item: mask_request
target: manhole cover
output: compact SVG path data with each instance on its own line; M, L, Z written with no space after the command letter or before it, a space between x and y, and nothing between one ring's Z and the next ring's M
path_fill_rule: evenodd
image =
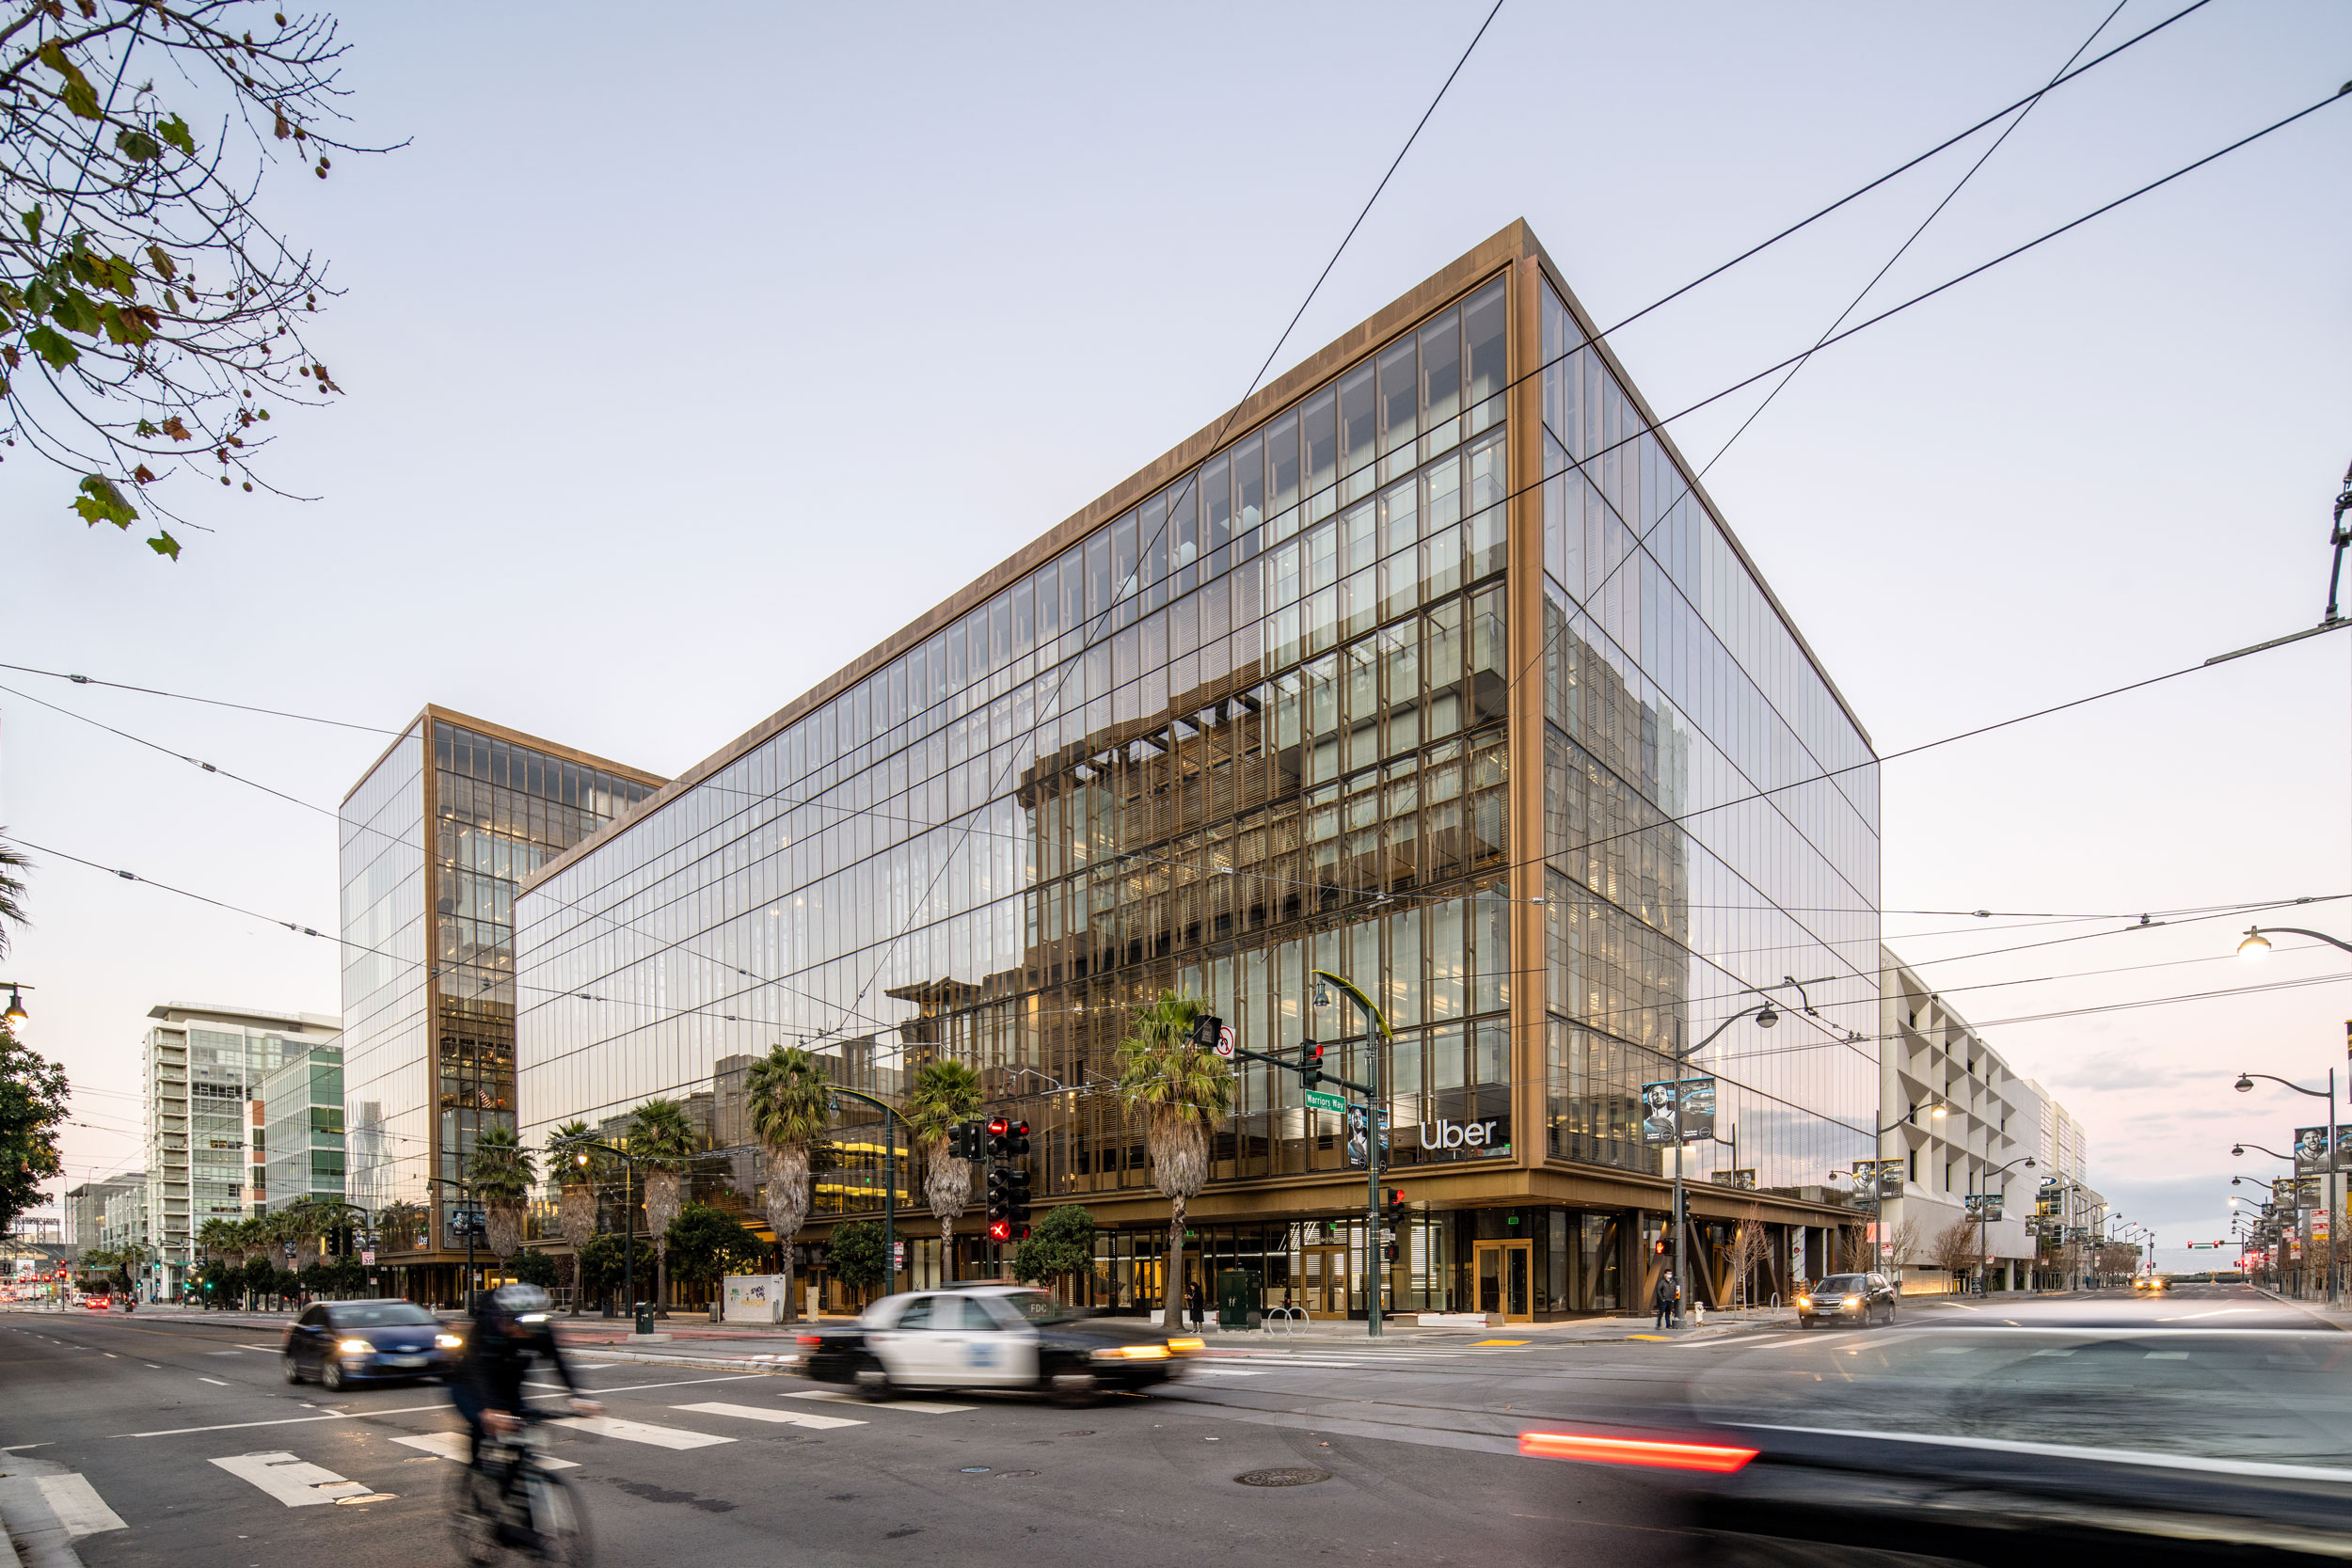
M1233 1478L1240 1484L1262 1487L1282 1487L1312 1484L1331 1479L1331 1472L1305 1467L1277 1467L1246 1472Z

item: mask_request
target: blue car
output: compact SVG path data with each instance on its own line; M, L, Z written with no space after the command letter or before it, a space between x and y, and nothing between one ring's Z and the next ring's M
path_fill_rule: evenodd
M421 1307L404 1300L371 1300L323 1304L311 1307L290 1328L282 1355L286 1381L296 1385L314 1375L327 1390L339 1390L350 1384L369 1380L412 1380L447 1375L458 1366L464 1339Z

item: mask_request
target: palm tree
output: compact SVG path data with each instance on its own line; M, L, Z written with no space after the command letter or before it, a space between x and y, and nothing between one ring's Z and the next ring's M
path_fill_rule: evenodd
M955 1125L974 1116L982 1102L978 1077L970 1067L961 1061L943 1057L928 1062L918 1072L899 1117L923 1160L925 1196L941 1227L943 1278L953 1278L952 1227L969 1201L972 1182L970 1162L946 1155L949 1132Z
M415 1248L418 1232L426 1222L425 1208L419 1202L404 1199L386 1206L376 1213L377 1224L386 1251L410 1250Z
M666 1316L668 1228L682 1208L686 1171L695 1153L696 1131L680 1101L660 1097L640 1104L631 1120L628 1149L642 1170L646 1215L657 1255L657 1309Z
M23 852L6 844L0 844L0 956L6 956L9 950L12 928L30 925L24 911L26 884L20 873L29 869L32 863ZM0 826L0 834L5 834L6 829Z
M197 1247L207 1260L219 1258L222 1254L234 1249L235 1237L232 1224L216 1216L206 1220L198 1227L193 1238Z
M571 1248L572 1316L580 1315L581 1292L581 1252L598 1232L597 1187L609 1174L611 1156L580 1146L594 1140L594 1131L584 1120L575 1119L560 1125L548 1137L548 1148L551 1174L558 1184L558 1223L560 1231Z
M296 1269L319 1261L323 1255L323 1240L335 1216L335 1212L325 1208L310 1195L303 1195L276 1213L283 1238L297 1243Z
M1231 1062L1192 1043L1194 1021L1209 1010L1206 1001L1168 991L1136 1015L1118 1048L1119 1093L1130 1116L1143 1124L1155 1186L1171 1200L1170 1220L1165 1258L1163 1324L1177 1324L1183 1301L1183 1250L1185 1203L1206 1184L1211 1129L1230 1112L1235 1096Z
M785 1296L784 1310L787 1323L797 1317L792 1293L792 1245L811 1206L811 1152L824 1138L830 1120L831 1092L820 1062L809 1050L777 1044L750 1067L745 1086L753 1132L764 1150L766 1172L766 1213L779 1243Z
M476 1201L484 1208L487 1247L503 1262L520 1249L528 1201L537 1180L534 1154L519 1143L514 1128L494 1124L478 1132L467 1166L467 1178Z

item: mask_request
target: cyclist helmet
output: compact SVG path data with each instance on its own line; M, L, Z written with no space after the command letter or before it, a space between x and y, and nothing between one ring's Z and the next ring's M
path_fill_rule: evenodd
M525 1283L512 1283L500 1288L491 1295L492 1304L500 1311L524 1321L542 1321L553 1305L548 1293L541 1287Z

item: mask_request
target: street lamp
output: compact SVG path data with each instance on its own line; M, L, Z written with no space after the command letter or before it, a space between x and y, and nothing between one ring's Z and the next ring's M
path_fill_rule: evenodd
M1979 1293L1989 1298L1989 1250L1988 1236L1991 1187L1992 1179L2021 1164L2027 1169L2037 1168L2035 1158L2027 1156L2008 1163L1985 1175L1979 1196Z
M633 1196L633 1158L625 1148L586 1138L565 1139L564 1147L573 1154L577 1168L585 1169L591 1164L590 1151L601 1151L621 1158L625 1166L623 1213L624 1293L628 1301L632 1328L635 1333L638 1315L633 1285L633 1267L635 1211Z
M1676 1069L1674 1093L1676 1150L1672 1202L1675 1237L1675 1275L1677 1293L1687 1291L1686 1256L1687 1217L1684 1212L1684 1172L1681 1079L1683 1069L1693 1056L1740 1020L1753 1017L1758 1028L1770 1029L1778 1023L1780 1016L1768 996L1758 1007L1734 1012L1699 1042L1682 1051L1669 1053ZM1683 1315L1677 1307L1675 1320L1679 1327Z
M457 1179L429 1176L425 1179L428 1183L456 1186L468 1209L466 1281L461 1307L469 1314L473 1311L475 1221L480 1217L474 1212L470 1184Z
M2272 944L2265 937L2274 934L2296 934L2312 938L2348 953L2352 953L2352 944L2319 931L2297 927L2251 927L2237 948L2238 956L2251 959L2259 959L2271 952Z
M2252 1091L2254 1078L2264 1079L2313 1098L2323 1098L2328 1103L2328 1124L2322 1133L2321 1151L2324 1160L2325 1197L2328 1214L2330 1242L2328 1273L2328 1297L2330 1307L2339 1304L2338 1270L2335 1265L2335 1221L2339 1209L2336 1176L2339 1160L2336 1148L2337 1128L2335 1120L2336 1072L2332 1067L2328 1069L2326 1090L2313 1089L2270 1074L2251 1074L2242 1071L2233 1086L2240 1093ZM2273 928L2314 936L2350 953L2352 946L2319 933L2303 931L2298 928ZM2249 930L2247 942L2241 944L2240 953L2249 952L2249 944L2262 942L2260 930ZM2261 947L2250 950L2259 955Z
M1883 1256L1889 1244L1885 1238L1883 1212L1883 1140L1885 1133L1906 1124L1915 1124L1921 1105L1912 1102L1903 1117L1876 1130L1874 1136L1870 1176L1873 1199L1873 1245ZM1931 1119L1943 1119L1949 1115L1949 1106L1943 1102L1935 1102L1928 1108Z
M19 1029L28 1021L29 1014L22 1000L21 991L36 987L0 979L0 986L7 986L10 992L9 1002L4 1013L0 1013L0 1017L11 1031Z

